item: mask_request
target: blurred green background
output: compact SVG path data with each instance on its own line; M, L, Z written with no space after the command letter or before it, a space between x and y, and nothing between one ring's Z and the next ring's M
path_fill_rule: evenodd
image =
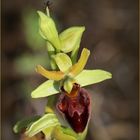
M80 51L84 46L92 51L86 68L91 69L103 69L109 71L113 74L113 79L87 87L85 88L90 91L92 100L92 115L88 133L87 140L138 140L138 101L139 103L138 94L138 0L78 0L74 1L68 0L52 0L51 10L51 14L55 20L59 31L61 31L68 27L76 25L83 25L87 28L83 36ZM38 32L38 17L36 11L39 10L44 10L45 6L43 0L15 0L11 1L7 0L2 0L2 23L1 27L2 33L2 76L1 74L2 82L2 140L18 140L20 139L19 135L15 135L12 130L12 128L16 121L29 116L43 113L47 99L31 99L30 95L31 91L46 79L35 73L34 69L37 64L41 64L44 66L49 68L49 60L45 45Z

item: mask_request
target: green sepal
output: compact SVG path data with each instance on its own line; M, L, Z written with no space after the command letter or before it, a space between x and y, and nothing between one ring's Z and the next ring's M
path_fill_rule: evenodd
M47 113L49 114L46 114L38 120L35 122L29 127L25 133L27 136L31 137L44 130L51 127L56 127L54 126L60 125L60 124L55 114L51 113Z
M87 126L86 129L81 133L77 133L73 131L70 127L57 126L53 129L51 137L52 138L56 140L85 140L85 138L87 134Z
M76 48L78 49L80 45L82 35L85 29L86 28L82 26L80 27L72 27L67 29L62 32L59 36L61 43L61 51L65 52L66 53L70 52L74 50Z
M83 70L80 74L75 77L76 82L81 85L81 87L97 83L103 81L107 79L111 79L112 78L112 74L109 72L102 70L96 69L98 70Z
M54 80L49 80L45 82L38 87L33 91L32 92L31 94L32 98L36 98L47 97L52 95L57 94L60 92L59 89L59 82L53 81Z
M28 127L34 122L38 120L40 117L41 116L36 116L26 119L24 119L20 121L19 121L14 125L13 130L15 133L20 133L21 132Z
M37 11L37 14L38 12L40 18L39 19L39 32L42 37L46 40L50 42L56 49L60 49L61 47L60 41L59 39L57 30L54 22L53 19L42 12L41 11Z
M52 57L54 58L54 59L56 63L60 70L60 71L65 72L67 72L72 65L72 63L70 58L67 54L63 53L58 53Z
M59 140L77 140L77 138L73 136L77 135L73 132L74 133L70 132L71 130L72 131L71 129L68 130L69 132L67 132L67 133L63 130L65 129L60 126L56 126L52 132L52 139ZM71 135L71 133L72 133L72 134Z

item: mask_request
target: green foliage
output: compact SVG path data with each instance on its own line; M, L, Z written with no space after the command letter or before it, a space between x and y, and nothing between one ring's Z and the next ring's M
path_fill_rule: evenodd
M46 114L38 120L36 122L32 123L32 124L27 130L25 133L27 135L30 137L31 137L40 132L41 131L42 131L46 129L48 129L52 130L49 128L54 127L58 125L60 125L60 124L55 114L51 113L47 113L49 114Z
M25 119L19 122L15 125L13 129L15 133L18 133L24 130L26 130L25 133L28 137L32 137L40 132L42 132L44 133L46 138L50 139L63 140L65 139L70 140L83 140L83 134L84 136L86 131L82 132L84 133L78 133L80 134L75 133L71 128L61 126L57 117L54 113L48 113L42 116L43 117L37 116L27 119Z

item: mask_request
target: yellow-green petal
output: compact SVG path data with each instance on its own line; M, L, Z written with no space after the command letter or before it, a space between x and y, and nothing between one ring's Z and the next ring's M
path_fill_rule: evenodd
M74 77L80 73L84 68L87 62L88 58L90 54L90 51L88 49L84 48L83 48L80 58L76 64L72 66L69 74L70 76Z
M49 79L52 80L58 81L64 78L64 76L65 76L63 72L59 71L49 71L44 68L40 65L39 64L36 68L36 72Z

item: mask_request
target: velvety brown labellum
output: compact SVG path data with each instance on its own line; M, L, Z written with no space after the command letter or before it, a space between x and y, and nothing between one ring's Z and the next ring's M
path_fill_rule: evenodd
M62 94L60 96L59 101L57 105L58 110L62 113L63 113L66 119L69 123L75 132L79 133L84 131L85 128L87 124L89 117L90 112L89 108L90 104L90 99L88 95L88 93L85 89L81 88L80 87L78 84L74 84L73 88L70 94L66 93L63 88L62 90Z

